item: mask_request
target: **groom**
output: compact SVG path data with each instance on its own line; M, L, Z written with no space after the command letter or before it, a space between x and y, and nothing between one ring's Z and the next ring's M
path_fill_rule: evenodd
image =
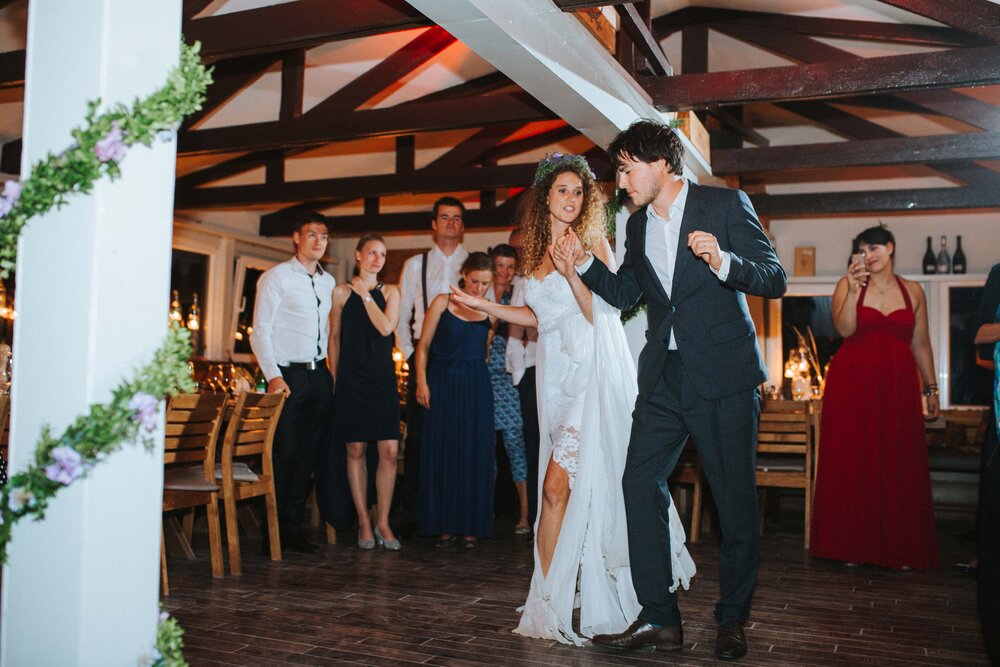
M626 257L616 276L601 262L582 254L576 260L584 284L619 310L632 307L642 295L648 305L647 342L638 361L638 390L623 482L632 577L642 609L637 620L622 634L594 636L593 643L613 649L678 650L683 646L680 613L671 586L670 538L668 531L669 490L666 483L690 434L697 448L719 512L722 534L720 566L721 598L714 609L718 627L716 654L721 659L737 660L747 652L743 626L748 617L758 564L758 521L755 476L755 453L759 403L756 387L767 378L744 294L778 299L786 290L786 275L743 191L699 186L682 178L684 146L668 126L642 119L620 134L607 150L619 174L617 183L640 209L627 220Z

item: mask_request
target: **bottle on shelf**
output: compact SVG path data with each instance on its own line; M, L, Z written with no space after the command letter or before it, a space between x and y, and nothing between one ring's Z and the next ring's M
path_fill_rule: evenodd
M932 250L932 237L928 236L926 240L926 250L922 260L923 270L923 274L931 275L936 273L937 269L937 264L935 256Z
M950 255L948 252L947 247L946 236L942 235L940 243L940 249L937 256L937 274L946 274L951 273L951 268L952 264Z
M952 263L952 272L955 274L965 274L967 269L967 263L964 251L962 250L961 235L958 235L956 249Z
M193 301L188 314L187 326L190 331L195 331L200 329L200 309L198 303L198 293L193 293Z
M172 295L169 312L169 318L171 326L182 324L183 316L182 309L179 298L178 290L172 290Z

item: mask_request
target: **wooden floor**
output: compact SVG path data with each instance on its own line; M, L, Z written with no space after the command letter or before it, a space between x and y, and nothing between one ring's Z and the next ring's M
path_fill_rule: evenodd
M405 542L402 552L358 551L353 534L343 534L339 545L325 547L320 555L287 554L283 562L273 563L262 556L259 544L244 540L244 575L212 580L204 544L196 561L170 560L171 593L164 604L185 626L186 656L192 665L311 665L344 664L395 665L590 665L715 664L712 610L718 591L718 545L711 533L691 549L700 570L689 591L680 596L686 648L677 654L613 654L592 647L578 648L512 635L532 570L532 549L525 538L513 536L510 523L500 520L495 539L484 541L478 549L433 549L431 541ZM746 629L750 651L739 665L987 665L975 612L975 579L942 572L900 572L808 559L802 548L801 533L766 534L762 542L761 565L751 620ZM967 560L975 545L957 537L971 526L965 522L938 523L944 563Z

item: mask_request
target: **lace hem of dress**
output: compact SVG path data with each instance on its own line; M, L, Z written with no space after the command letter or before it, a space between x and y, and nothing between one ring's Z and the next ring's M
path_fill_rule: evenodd
M579 465L579 453L582 436L579 430L572 426L560 425L553 439L553 445L552 458L567 474L569 478L569 485L571 492L574 487Z

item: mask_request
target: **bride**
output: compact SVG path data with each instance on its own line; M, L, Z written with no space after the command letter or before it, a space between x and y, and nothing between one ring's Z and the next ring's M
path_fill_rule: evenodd
M517 634L578 645L595 634L622 632L640 612L630 574L625 515L621 483L631 424L631 413L637 392L635 366L616 310L588 290L575 271L575 256L553 251L553 243L572 231L584 246L614 271L616 262L604 233L604 198L584 157L557 153L540 161L521 221L524 243L520 272L528 278L525 295L526 307L502 306L452 288L456 301L517 325L538 328L537 389L541 439L539 457L541 507L536 525L535 568ZM672 502L669 509L673 590L687 586L696 569L684 545L684 531ZM580 607L579 631L573 628L573 608Z

